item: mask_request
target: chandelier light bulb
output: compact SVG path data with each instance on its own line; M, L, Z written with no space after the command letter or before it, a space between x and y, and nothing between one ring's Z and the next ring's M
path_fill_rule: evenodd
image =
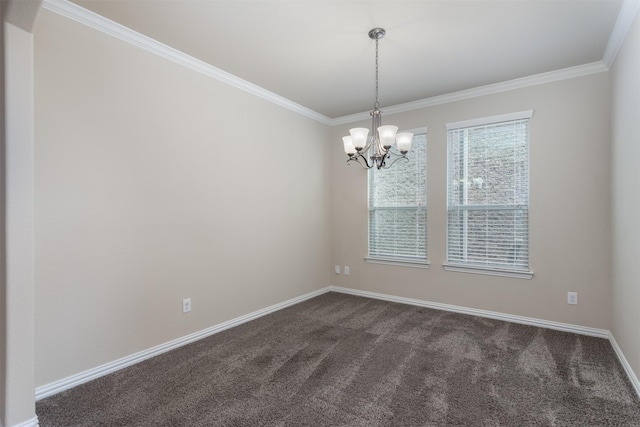
M379 136L381 144L385 150L389 150L395 141L396 137L396 133L399 127L392 125L384 125L386 126L381 126L377 129Z
M413 133L408 132L404 132L402 133L398 133L396 136L397 147L399 151L403 154L405 154L410 150L412 141Z
M367 137L370 129L364 128L353 128L349 131L351 136L353 145L357 151L361 151L367 143Z
M352 137L350 136L346 136L342 138L343 140L344 147L345 153L349 155L350 156L352 156L356 154L356 150L354 146L353 147Z

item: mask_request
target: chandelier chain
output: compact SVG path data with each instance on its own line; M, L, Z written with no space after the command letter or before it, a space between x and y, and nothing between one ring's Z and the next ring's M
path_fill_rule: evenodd
M379 93L378 84L378 43L379 41L377 37L375 40L376 53L375 58L375 108L376 110L379 108L378 91Z

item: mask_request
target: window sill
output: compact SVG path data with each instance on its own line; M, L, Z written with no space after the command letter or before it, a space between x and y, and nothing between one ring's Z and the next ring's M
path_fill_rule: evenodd
M425 269L430 267L430 262L427 260L420 260L406 259L396 258L374 257L365 257L366 263L389 265L404 266L408 267L421 268Z
M533 275L533 271L516 270L512 270L488 267L475 266L455 264L447 264L443 264L444 269L448 271L478 274L499 276L506 277L526 279L532 279Z

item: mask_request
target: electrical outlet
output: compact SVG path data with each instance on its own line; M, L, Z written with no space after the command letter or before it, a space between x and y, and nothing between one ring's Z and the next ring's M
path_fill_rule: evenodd
M567 295L567 299L568 304L575 305L579 304L578 303L578 296L577 292L568 292Z
M344 273L345 275L349 275L350 274L350 270L349 266L345 266L344 269Z
M186 313L191 311L191 298L185 298L187 299L183 299L183 313Z
M334 266L335 274L340 274L340 267L339 265L336 265Z

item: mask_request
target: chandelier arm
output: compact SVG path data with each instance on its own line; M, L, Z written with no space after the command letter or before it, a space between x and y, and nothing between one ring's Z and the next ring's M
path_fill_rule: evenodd
M379 138L377 138L376 141L376 153L382 156L384 156L387 154L388 150L384 149L381 142Z
M375 155L381 156L387 152L383 147L380 140L377 129L381 126L381 117L383 113L377 107L370 113L372 117L371 126L371 135L372 135L370 143L374 146Z
M364 156L363 156L359 154L349 158L347 161L347 164L352 161L354 161L364 169L369 169L374 165L369 165L369 164ZM365 163L364 165L360 159L362 159Z
M367 140L367 142L360 152L358 154L361 156L366 157L361 153L367 153L370 149L374 141L374 138L369 137Z
M402 159L403 159L407 162L409 161L408 157L404 156L406 155L402 155L400 156L395 158L391 163L387 164L386 163L380 168L387 169L389 168L398 161ZM388 155L387 159L391 159L390 155L389 157Z
M402 154L401 152L394 151L391 147L388 151L387 149L388 153L389 153L395 156L404 157L406 157L406 154Z

